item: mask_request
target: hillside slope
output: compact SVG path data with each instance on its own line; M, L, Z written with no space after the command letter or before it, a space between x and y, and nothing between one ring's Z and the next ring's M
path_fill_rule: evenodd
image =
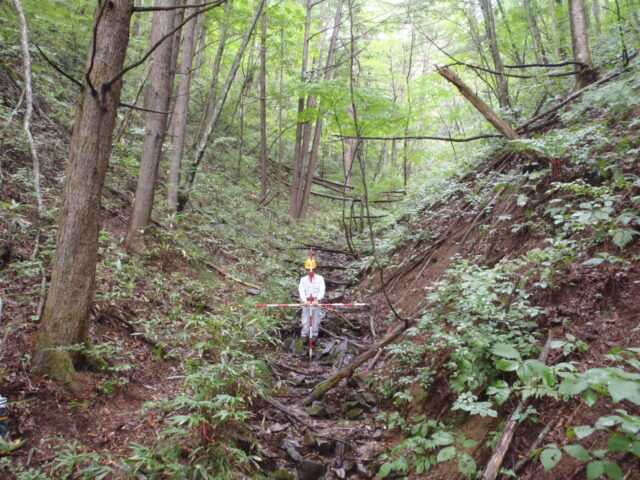
M387 349L385 365L373 375L372 388L387 400L389 435L396 445L382 462L383 474L416 478L452 478L478 475L484 468L505 426L504 422L523 398L525 415L518 409L519 422L502 464L506 474L517 470L517 478L582 478L599 476L637 478L639 382L638 378L640 263L638 200L640 147L638 90L640 77L632 70L615 81L586 93L581 101L562 110L545 132L496 152L489 160L456 182L426 187L413 205L413 211L388 229L377 256L384 264L384 288L371 262L370 276L358 289L372 295L385 312L382 288L401 315L416 322L401 342ZM520 460L529 459L535 442L534 460L519 465ZM546 363L535 360L543 352Z

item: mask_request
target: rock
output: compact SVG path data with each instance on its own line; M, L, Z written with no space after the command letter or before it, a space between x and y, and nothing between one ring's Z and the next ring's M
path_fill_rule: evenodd
M358 462L356 467L358 475L363 478L368 479L372 477L371 473L362 463Z
M315 401L317 402L313 402L312 406L307 409L307 413L312 417L319 418L325 418L329 417L335 413L335 409L327 405L320 401Z
M308 352L308 350L303 339L299 338L291 342L291 345L290 350L292 354L297 355L301 355Z
M280 446L281 449L285 450L292 460L297 462L301 462L304 458L298 451L297 449L301 448L301 445L293 439L288 438L283 440Z
M304 436L302 442L303 446L310 447L316 444L316 438L315 436L312 432L308 431L304 434Z
M279 424L281 423L275 423L269 427L266 432L267 433L275 433L283 431L290 427L290 423Z
M346 479L346 472L344 468L331 468L333 475L334 473L335 478L344 479Z
M333 348L337 342L334 340L330 340L332 341L327 342L327 344L323 346L321 353L322 356L326 356L330 354Z
M298 470L301 480L316 480L320 479L324 475L326 468L324 464L308 459L304 459L304 461L299 465Z
M293 476L290 472L285 469L280 469L276 471L275 471L272 476L271 478L275 480L293 480Z
M363 414L364 410L361 408L357 407L349 409L346 413L346 418L352 420L353 420L359 417Z

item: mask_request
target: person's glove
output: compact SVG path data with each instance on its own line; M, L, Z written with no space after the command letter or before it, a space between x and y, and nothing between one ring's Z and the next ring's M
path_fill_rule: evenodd
M305 300L303 303L303 304L305 307L309 306L309 302Z
M318 304L318 300L314 300L313 302L313 306L318 306L319 302Z

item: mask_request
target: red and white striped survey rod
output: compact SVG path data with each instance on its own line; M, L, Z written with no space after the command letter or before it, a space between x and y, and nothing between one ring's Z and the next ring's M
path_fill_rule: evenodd
M319 303L318 306L338 306L349 307L364 306L368 306L368 304L362 303ZM306 305L299 303L293 303L291 304L258 304L254 307L301 307Z

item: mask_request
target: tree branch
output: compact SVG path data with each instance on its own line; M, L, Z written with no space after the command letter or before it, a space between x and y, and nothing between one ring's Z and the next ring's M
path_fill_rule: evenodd
M228 0L217 0L210 3L208 7L201 9L185 18L180 24L169 32L151 47L143 57L138 61L126 67L113 78L106 83L103 88L108 89L117 81L129 71L137 67L146 61L151 54L166 40L171 37L193 18L225 3Z
M614 73L595 82L575 92L559 103L547 110L535 116L516 128L516 131L521 132L525 130L528 126L546 116L556 111L568 103L582 94L583 92L592 87L600 85L620 75L624 70Z
M74 83L82 89L83 85L80 81L65 72L62 68L57 65L50 59L47 56L35 42L33 42L36 48L44 59L59 73L69 80Z
M474 70L482 71L494 75L503 76L513 78L529 79L533 78L550 77L559 77L566 76L575 75L579 73L579 71L575 70L568 72L553 73L537 75L526 75L510 74L496 71L479 66L463 62L458 61L444 66L447 67L461 65L470 68Z
M585 64L581 62L571 61L562 62L553 64L543 63L524 64L516 65L504 65L505 68L522 68L539 67L543 68L548 67L559 67L566 66L570 65L585 66Z
M164 111L160 111L148 109L131 104L122 102L120 102L120 106L132 109L150 113L154 113L167 115L171 113L171 112Z
M502 138L504 135L490 134L481 135L465 138L444 137L434 136L395 136L391 137L379 136L367 136L345 135L334 134L333 136L348 139L371 140L403 140L407 139L412 140L434 140L454 142L459 142L457 143L472 141L487 138Z
M226 0L216 0L203 4L198 4L180 5L164 7L146 7L142 6L133 8L133 13L142 12L165 11L181 9L200 8L207 7L211 5L216 4L215 6L218 6L218 4L225 3Z

